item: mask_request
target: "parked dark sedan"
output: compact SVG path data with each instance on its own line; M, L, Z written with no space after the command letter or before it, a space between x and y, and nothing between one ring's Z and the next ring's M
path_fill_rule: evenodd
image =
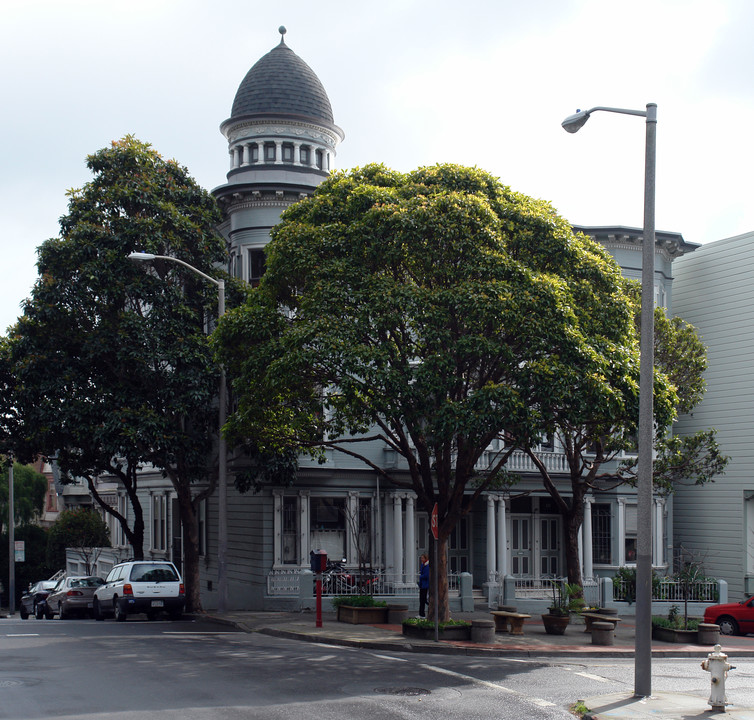
M57 583L53 580L45 580L30 584L29 589L22 595L20 604L19 613L22 619L27 619L31 614L40 620L43 617L45 609L45 602L50 591L54 588Z
M61 620L69 617L73 614L92 616L92 605L94 593L97 588L104 584L104 579L94 576L69 576L61 579L51 591L46 600L45 618L52 619L56 613Z

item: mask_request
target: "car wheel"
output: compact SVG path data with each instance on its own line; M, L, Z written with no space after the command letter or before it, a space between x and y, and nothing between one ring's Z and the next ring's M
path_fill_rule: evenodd
M44 617L49 620L53 619L54 615L54 614L52 610L49 606L45 605L44 612Z
M738 625L735 619L729 616L723 616L716 621L719 626L721 635L734 635L738 634Z
M24 620L28 619L29 615L28 611L25 609L23 605L19 608L19 613L22 620Z
M61 620L68 619L69 616L67 612L61 603L59 603L58 606L58 611L59 619Z
M113 603L113 609L114 617L117 622L123 622L126 620L127 614L121 607L119 603L117 598L114 598Z
M42 619L44 616L44 611L43 606L37 604L34 609L34 614L36 619Z
M96 621L104 621L104 615L102 614L98 599L96 597L93 601L93 613L92 611L93 616Z

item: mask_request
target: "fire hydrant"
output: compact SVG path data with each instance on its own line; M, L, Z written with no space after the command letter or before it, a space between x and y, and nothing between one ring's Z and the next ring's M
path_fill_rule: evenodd
M725 680L730 669L734 669L736 667L727 663L728 655L722 652L721 645L716 644L713 650L701 664L702 669L711 673L711 694L708 702L714 710L725 712L725 707L727 704L727 700L725 692Z

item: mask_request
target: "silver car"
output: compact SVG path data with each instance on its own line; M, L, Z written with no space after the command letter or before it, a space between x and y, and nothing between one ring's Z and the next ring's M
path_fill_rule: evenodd
M102 578L94 576L68 576L61 579L46 599L45 617L50 619L56 614L63 620L75 614L93 616L93 598L95 590L105 583Z

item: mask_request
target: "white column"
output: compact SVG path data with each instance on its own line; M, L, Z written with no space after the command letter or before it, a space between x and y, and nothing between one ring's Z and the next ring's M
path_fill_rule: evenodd
M393 526L394 522L393 502L393 498L391 494L385 493L383 497L384 504L383 508L385 545L384 548L384 559L386 572L396 572L394 565L394 539Z
M487 535L487 575L486 580L489 582L494 580L494 574L497 568L496 553L495 522L495 500L493 495L487 494L487 525L486 529Z
M232 170L234 167L234 160L235 154L233 149L229 149L229 159L230 169Z
M346 523L346 557L349 564L354 564L358 563L358 549L357 547L358 539L355 535L359 529L359 509L358 494L354 492L349 492L346 501L346 509L347 517L354 521Z
M618 530L617 534L618 544L618 565L621 566L625 565L625 530L626 526L625 509L625 498L618 498Z
M653 537L654 541L653 564L657 566L663 565L664 561L663 545L664 527L664 500L660 498L654 498L655 508L655 524Z
M592 507L593 497L586 497L584 501L584 517L582 526L583 530L583 534L584 548L583 553L584 557L582 577L586 579L593 579L593 552L592 529Z
M310 529L310 495L309 491L301 491L299 494L299 525L301 556L300 562L304 567L309 567L310 563L310 559L309 554L311 550Z
M413 494L409 493L406 499L406 511L405 515L406 529L406 551L405 556L406 580L409 584L415 582L417 570L416 544L415 537L415 499Z
M247 143L243 145L242 167L250 164L250 144Z
M276 153L275 164L283 164L282 155L282 141L275 141Z
M273 490L274 509L273 522L274 554L273 567L282 564L282 498L281 491L277 490Z
M403 582L403 544L402 521L402 498L397 494L393 496L393 536L394 540L393 555L394 571L396 574L396 582Z
M500 495L498 503L497 528L497 570L502 580L508 573L509 564L508 559L507 539L506 508L506 499Z
M242 147L237 145L234 149L234 163L233 167L236 168L241 165L242 151Z
M539 506L539 497L532 497L532 547L531 551L533 568L532 577L538 580L541 576L541 521Z
M300 154L301 142L294 142L294 157L293 164L299 166L297 165L301 165Z

